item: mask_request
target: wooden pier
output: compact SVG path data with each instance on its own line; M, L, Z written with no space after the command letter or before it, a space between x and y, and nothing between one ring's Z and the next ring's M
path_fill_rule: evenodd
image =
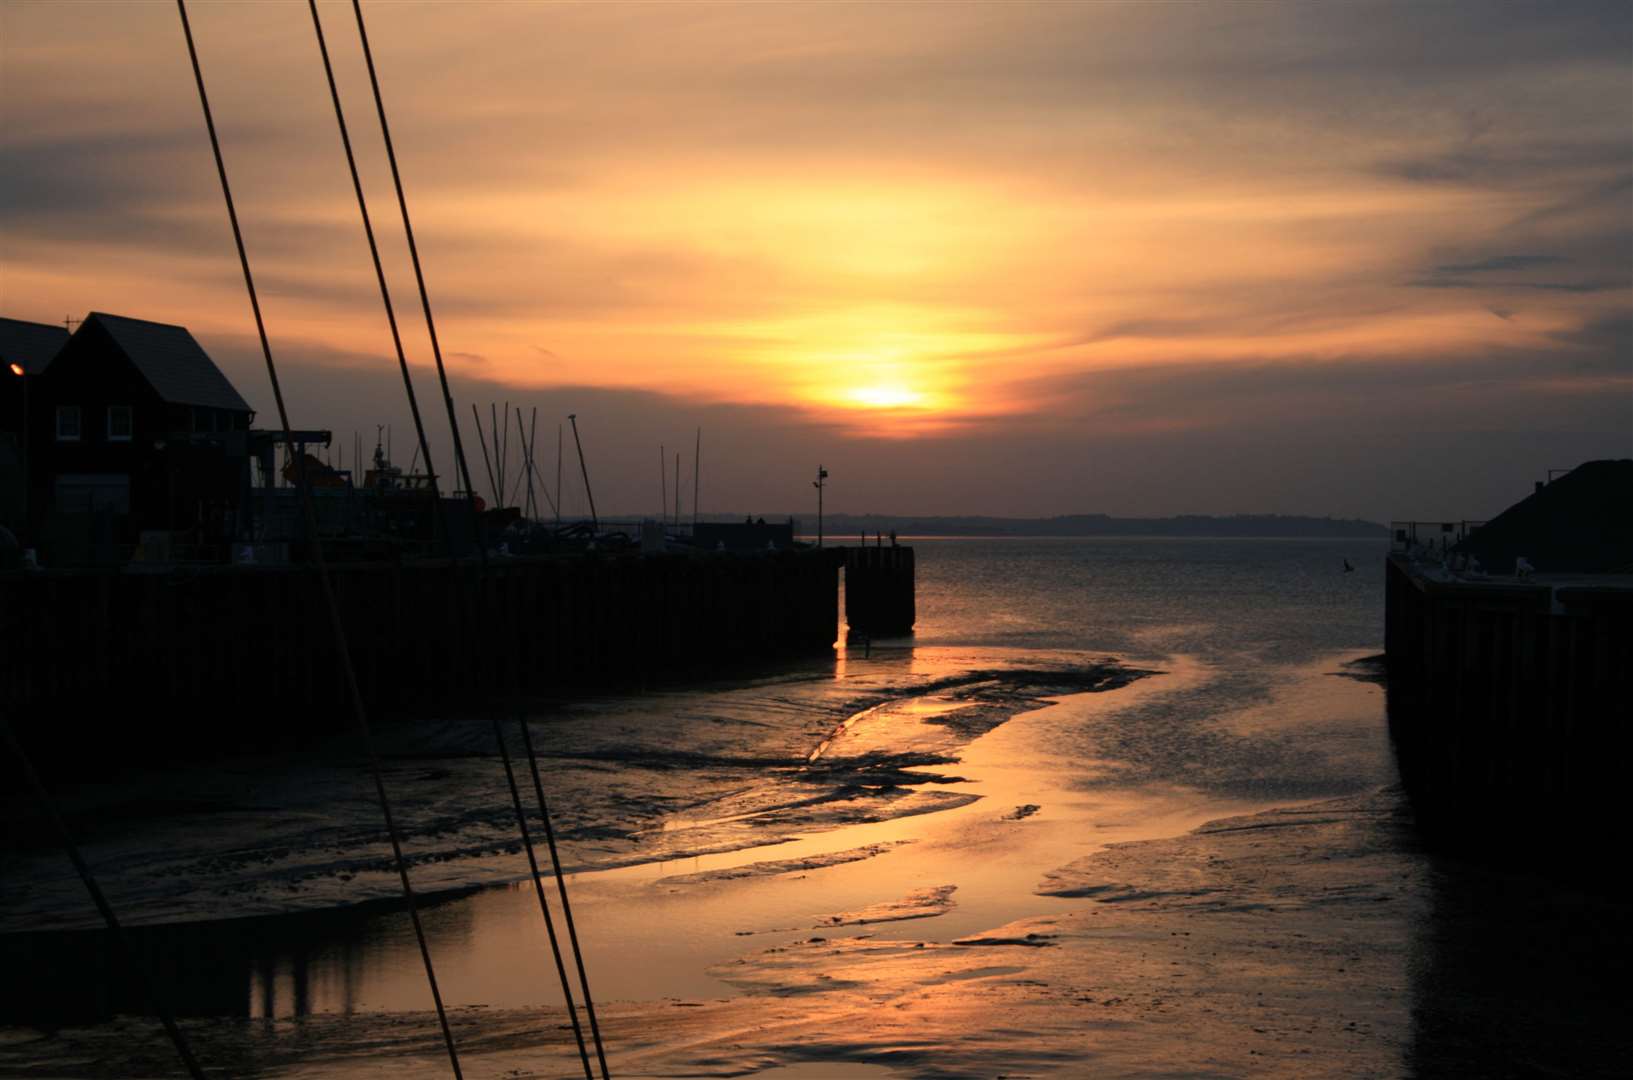
M838 631L837 552L795 551L751 556L573 556L493 560L485 573L475 562L357 563L332 567L331 575L359 684L371 710L446 708L519 694L550 694L582 688L634 688L833 648ZM330 729L347 720L343 669L316 571L308 567L218 567L163 571L101 570L0 574L0 641L6 642L0 702L26 731L89 718L95 736L136 743L202 734L213 743L251 741L253 732Z
M1618 829L1627 816L1622 791L1630 742L1629 710L1633 702L1633 574L1554 574L1525 579L1457 574L1398 552L1387 559L1386 628L1390 723L1404 782L1425 831L1461 849L1506 852L1530 860L1570 851Z
M915 555L911 547L893 545L887 546L861 546L844 548L846 619L851 633L875 637L895 637L911 633L916 620Z

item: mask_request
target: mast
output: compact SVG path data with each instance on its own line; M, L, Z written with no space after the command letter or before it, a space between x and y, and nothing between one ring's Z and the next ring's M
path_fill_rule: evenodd
M503 428L503 436L500 453L498 459L499 464L498 468L501 475L501 486L503 487L504 479L508 474L508 450L509 412L510 406L508 400L504 403L505 421Z
M533 449L537 439L529 438L523 426L522 411L518 405L516 415L519 437L523 449L526 486L526 507L527 515L530 520L537 516L537 505L533 480L534 470ZM533 427L536 435L536 406L533 415Z
M497 404L490 401L490 416L491 424L489 435L492 444L493 470L496 481L495 492L495 510L504 506L504 461L500 453L500 440Z
M478 410L476 405L473 401L471 404L473 415L477 428L478 440L483 452L484 464L490 484L490 491L495 492L495 510L499 504L496 485L487 447L487 438L483 431Z
M591 489L580 436L576 423L576 414L569 414L568 419L575 434L575 444L580 464L592 521L592 532L599 532L598 518Z

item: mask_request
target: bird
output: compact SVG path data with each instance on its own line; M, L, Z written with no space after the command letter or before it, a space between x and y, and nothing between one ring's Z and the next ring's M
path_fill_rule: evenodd
M1343 572L1348 573L1353 572L1355 568L1346 557L1343 560Z

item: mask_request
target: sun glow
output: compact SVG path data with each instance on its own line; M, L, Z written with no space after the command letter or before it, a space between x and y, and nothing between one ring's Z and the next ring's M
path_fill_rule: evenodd
M923 395L900 384L880 384L870 386L853 388L848 395L852 402L867 408L884 409L899 409L921 407L925 400Z

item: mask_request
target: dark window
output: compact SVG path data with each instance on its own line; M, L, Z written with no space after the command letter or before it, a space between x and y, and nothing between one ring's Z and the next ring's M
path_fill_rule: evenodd
M78 405L63 405L56 408L56 436L59 441L78 441L81 437L81 411Z
M116 442L131 441L133 434L133 427L132 408L127 405L111 405L108 410L107 435L109 441Z

